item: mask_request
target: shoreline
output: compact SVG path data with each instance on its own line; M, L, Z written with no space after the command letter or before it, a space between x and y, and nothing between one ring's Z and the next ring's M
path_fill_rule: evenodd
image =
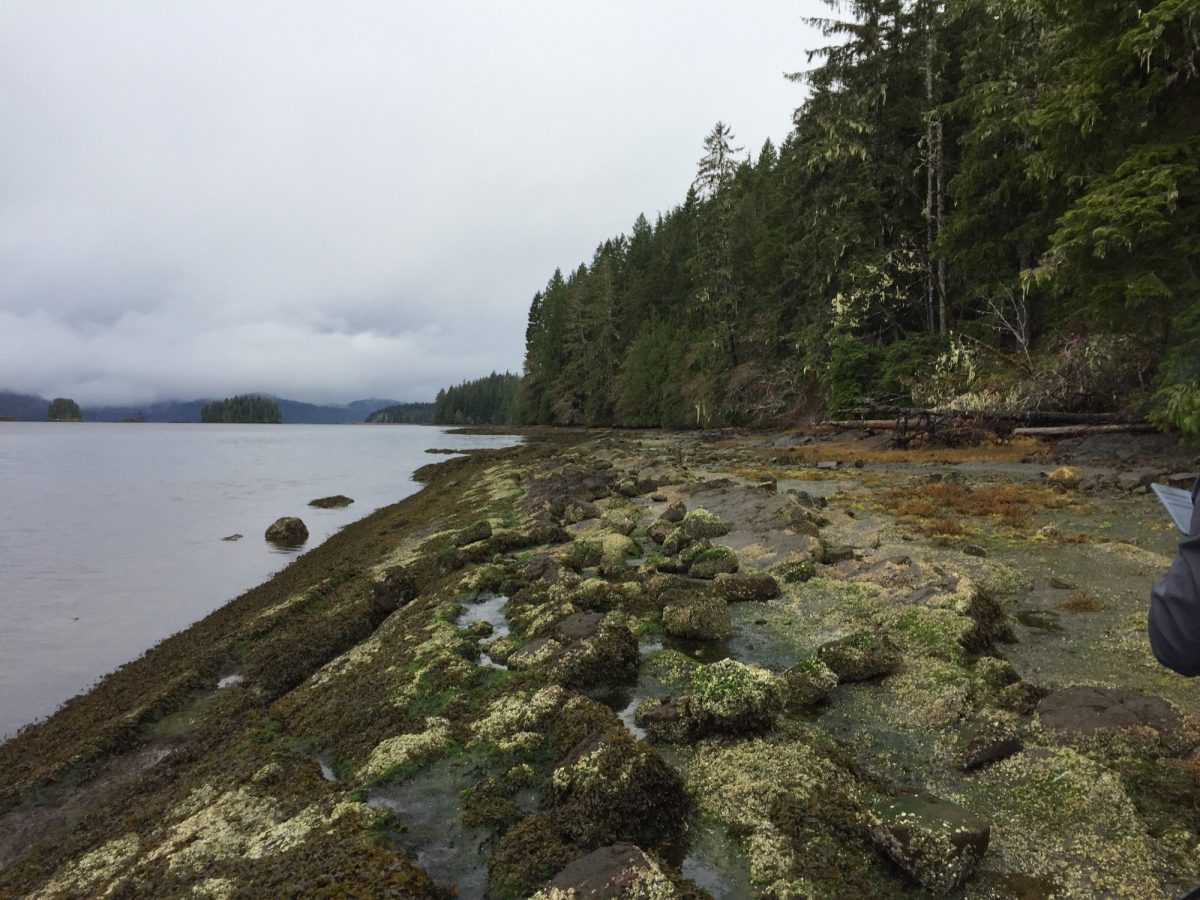
M1000 897L1005 871L1072 889L1101 872L1107 888L1162 892L1193 877L1187 855L1135 836L1177 828L1193 790L1169 777L1200 713L1185 681L1160 673L1135 627L1141 584L1164 562L1170 545L1151 497L1117 487L1126 445L1167 467L1182 464L1163 442L1144 438L1053 447L1028 443L950 451L886 451L879 442L781 433L728 434L520 430L526 444L430 462L413 473L422 490L347 526L273 577L153 649L0 747L0 894L61 896L120 888L166 895L272 893L327 884L347 893L442 897L440 883L486 884L494 897L527 896L571 861L617 840L635 843L678 898L728 894L735 882L761 893L778 877L819 886L826 866L848 873L844 896L907 891L920 872L904 875L873 846L870 812L888 792L920 786L991 820L992 849L962 870ZM751 673L771 698L807 653L868 626L889 633L899 659L861 683L846 673L802 714L770 706L728 720L683 720L669 737L638 706L697 694L706 672ZM1119 749L1146 730L1102 746L1048 733L1035 708L1075 683L1142 692L1178 715L1181 726L1154 733L1134 768ZM686 574L651 534L673 502L724 522L704 565L740 560L739 575ZM957 735L988 715L1006 723L1029 749L967 777L955 766ZM1106 784L1099 799L1064 801L1063 816L1106 810L1081 854L1073 824L1030 806L1022 785L1077 783ZM779 778L799 778L787 790L823 797L793 840L756 798ZM421 839L490 848L428 873L416 864ZM1038 474L1078 457L1088 480L1081 489L1057 489ZM405 600L377 600L377 577L402 570ZM413 790L435 814L432 825L410 818ZM759 849L768 848L791 869L771 876ZM480 607L469 627L462 610L497 594L509 602ZM771 600L721 592L765 590L771 580ZM729 794L737 784L760 785L744 798ZM865 830L838 831L853 819Z

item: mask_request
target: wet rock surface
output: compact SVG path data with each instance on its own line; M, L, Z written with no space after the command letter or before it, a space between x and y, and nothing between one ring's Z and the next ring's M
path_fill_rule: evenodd
M917 794L879 801L871 811L871 836L876 845L903 870L924 887L937 894L946 894L963 884L976 868L986 852L990 839L990 827L987 822L954 804L931 796Z
M325 509L342 508L348 507L354 503L353 499L344 495L332 495L326 497L318 498L311 500L308 505L312 507Z
M309 533L305 523L297 517L281 517L275 521L266 529L265 536L266 540L281 546L290 547L299 546L307 540Z

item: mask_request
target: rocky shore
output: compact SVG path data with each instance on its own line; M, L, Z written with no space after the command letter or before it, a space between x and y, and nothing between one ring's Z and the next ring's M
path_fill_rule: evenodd
M1145 485L1189 476L1196 459L1161 437L1119 436L1042 445L1029 441L962 449L893 451L877 436L549 432L510 450L486 451L424 468L422 492L348 527L262 585L146 654L0 747L0 897L155 896L633 897L1175 897L1200 883L1200 699L1189 683L1157 666L1143 630L1150 584L1168 564L1176 535Z

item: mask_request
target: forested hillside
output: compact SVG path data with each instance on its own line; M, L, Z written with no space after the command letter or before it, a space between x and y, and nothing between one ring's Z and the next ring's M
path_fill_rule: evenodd
M747 155L723 122L708 134L692 188L679 206L600 244L591 260L564 274L557 270L531 304L520 410L526 423L688 426L785 422L808 410L911 405L990 410L1137 411L1200 435L1200 52L1200 0L861 0L840 5L839 19L820 20L829 47L813 52L793 79L809 88L787 140Z
M489 376L465 382L438 392L433 409L433 423L439 425L503 425L516 423L516 405L521 379L519 375L508 373L500 374L493 372Z

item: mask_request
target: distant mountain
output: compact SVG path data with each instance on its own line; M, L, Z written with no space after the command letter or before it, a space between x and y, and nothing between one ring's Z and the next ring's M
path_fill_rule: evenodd
M319 405L262 394L275 400L281 412L284 424L355 424L363 422L372 412L396 404L394 399L372 399L360 400L344 405ZM120 405L84 408L85 417L92 421L118 421L140 417L149 422L199 422L203 405L211 400L224 398L203 398L189 401L169 401L140 405ZM43 408L41 419L46 415Z
M375 398L357 400L343 405L321 405L264 395L276 401L282 414L284 424L356 424L364 422L371 414L381 409L398 405L398 400ZM85 421L119 422L126 420L141 420L147 422L200 422L202 405L211 400L224 398L200 398L186 401L160 401L152 403L99 406L82 405ZM44 397L0 390L0 417L22 421L45 421L50 401Z
M0 418L24 421L42 421L46 420L50 401L43 397L6 391L0 391Z

